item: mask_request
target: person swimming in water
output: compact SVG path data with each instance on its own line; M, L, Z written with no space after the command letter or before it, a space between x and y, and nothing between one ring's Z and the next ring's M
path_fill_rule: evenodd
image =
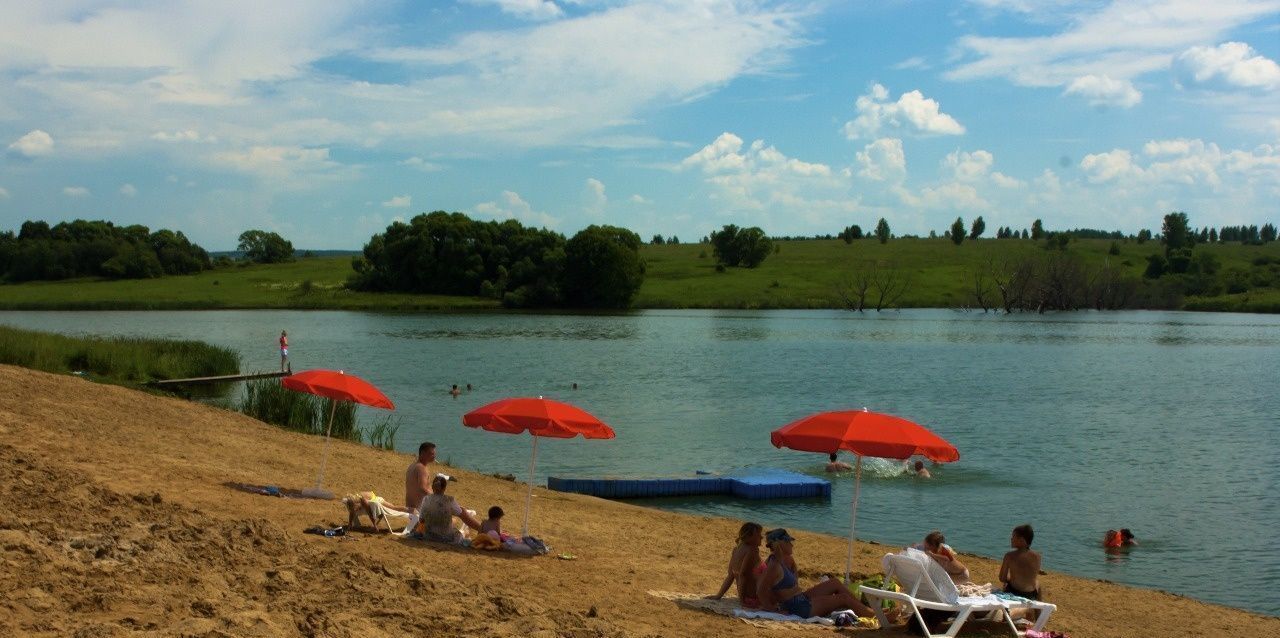
M924 467L924 463L921 461L916 461L914 464L914 469L908 471L914 473L917 478L931 478L931 473Z
M829 473L835 473L847 471L853 469L851 465L846 462L840 461L838 460L836 451L829 454L829 462L825 467L825 471Z

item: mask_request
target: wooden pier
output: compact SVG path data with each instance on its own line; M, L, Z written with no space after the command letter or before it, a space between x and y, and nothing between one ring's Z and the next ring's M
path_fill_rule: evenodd
M147 385L158 387L168 387L188 385L195 385L225 383L270 378L277 378L289 376L292 372L258 372L254 373L191 378L159 380L148 382Z

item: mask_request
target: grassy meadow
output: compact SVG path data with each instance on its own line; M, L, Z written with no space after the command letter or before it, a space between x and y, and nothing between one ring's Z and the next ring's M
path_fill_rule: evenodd
M967 241L957 247L945 238L929 239L895 239L883 245L870 238L847 244L840 240L776 241L777 251L756 269L731 268L718 273L709 244L645 245L641 252L648 265L645 280L634 304L639 308L824 308L841 307L837 288L862 264L872 261L905 271L910 283L897 305L903 307L973 307L970 292L973 274L991 262L1044 253L1043 242L1016 239ZM0 286L0 309L218 309L222 308L371 309L406 311L437 310L479 310L499 308L495 300L471 297L346 291L343 284L351 272L349 257L316 257L285 264L234 266L191 275L142 280L37 282ZM1072 240L1068 250L1092 266L1108 263L1140 278L1148 255L1164 251L1160 243L1115 242L1121 254L1108 255L1113 240ZM1280 313L1280 291L1268 290L1208 298L1189 298L1187 309ZM1218 256L1222 270L1249 268L1254 257L1280 258L1280 241L1263 245L1209 244L1195 248Z
M497 308L497 301L477 298L389 293L367 293L347 290L342 286L351 272L351 257L316 257L283 264L231 266L190 275L145 279L103 281L86 279L51 282L37 282L0 286L0 309L46 309L106 310L111 309L161 310L198 309L346 309L427 310Z

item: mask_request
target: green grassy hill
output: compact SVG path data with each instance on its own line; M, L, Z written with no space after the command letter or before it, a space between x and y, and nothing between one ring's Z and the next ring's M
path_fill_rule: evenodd
M836 289L862 263L873 261L905 272L910 282L898 305L904 307L965 307L974 305L970 292L973 274L992 262L1045 253L1042 244L1028 240L981 240L956 246L946 239L896 239L882 245L870 238L847 244L839 240L780 241L776 252L758 268L717 271L709 244L645 245L641 252L648 265L645 281L635 302L638 308L825 308L841 306ZM177 309L262 308L428 310L498 308L494 300L468 297L354 292L341 287L351 271L348 257L303 259L289 264L228 267L195 275L144 280L39 282L0 286L0 309ZM1074 240L1067 250L1094 267L1105 262L1139 277L1146 267L1146 256L1163 251L1159 242L1118 242L1120 255L1108 255L1112 240ZM1280 291L1269 289L1237 295L1187 299L1189 309L1280 312ZM1258 256L1280 259L1280 241L1264 245L1212 244L1195 248L1218 256L1223 271L1235 268L1248 269Z

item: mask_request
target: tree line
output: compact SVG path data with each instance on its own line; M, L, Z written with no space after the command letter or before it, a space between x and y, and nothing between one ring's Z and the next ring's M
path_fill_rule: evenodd
M78 220L59 223L51 227L47 222L30 220L23 223L17 233L10 231L0 232L0 279L9 282L40 280L57 280L82 277L100 277L112 279L152 278L168 275L196 273L212 267L208 253L201 247L189 241L182 232L162 229L153 232L143 225L117 226L110 222Z
M359 290L481 296L497 299L510 308L565 307L621 308L629 306L644 279L645 265L639 254L641 238L631 230L605 225L591 225L568 239L554 231L523 226L515 220L481 222L457 212L436 211L389 225L383 233L375 234L352 263L355 272L347 286Z
M1255 257L1248 267L1223 268L1215 253L1195 249L1197 245L1225 241L1241 241L1261 243L1275 240L1275 228L1271 223L1258 227L1225 227L1222 232L1207 228L1194 230L1186 213L1175 211L1164 217L1159 239L1165 250L1147 256L1147 266L1141 276L1134 274L1127 262L1117 265L1106 259L1102 264L1090 264L1068 249L1075 237L1130 239L1122 234L1088 230L1046 232L1038 219L1032 226L1031 235L1043 240L1044 251L989 259L986 263L966 272L964 307L1011 312L1026 311L1040 312L1085 309L1178 308L1186 296L1214 296L1243 293L1255 289L1280 287L1280 259L1264 256ZM912 286L911 271L887 261L864 260L855 264L837 285L835 293L843 306L852 310L893 308ZM957 219L946 235L958 245L967 237L973 240L981 226L977 219L966 235L962 219ZM1109 255L1120 255L1118 243L1113 241ZM1136 238L1152 238L1150 231L1141 231Z
M78 220L52 225L40 220L26 220L17 231L0 231L0 281L12 283L43 280L60 280L84 277L97 277L109 279L139 279L191 274L234 263L225 256L212 261L206 250L191 241L180 231L161 229L154 231L143 225L118 226L108 220ZM294 260L293 245L277 233L253 229L240 234L238 248L244 255L243 263L278 263Z

